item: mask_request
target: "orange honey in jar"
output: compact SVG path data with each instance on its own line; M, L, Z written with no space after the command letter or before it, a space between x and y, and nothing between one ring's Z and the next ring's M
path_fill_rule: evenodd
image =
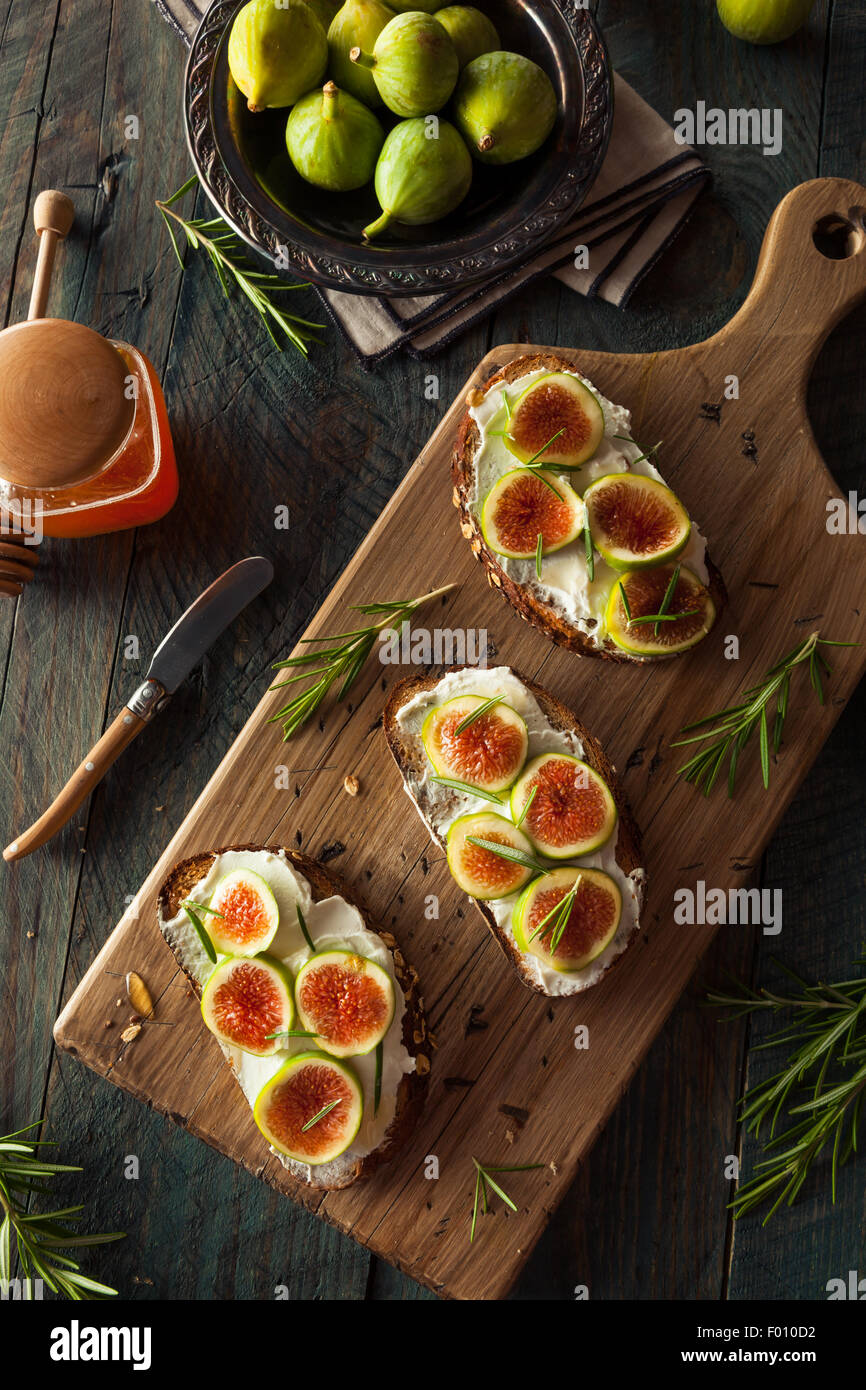
M40 245L28 320L0 332L0 592L15 595L33 571L35 556L24 549L43 536L84 537L146 524L162 517L174 503L178 489L177 469L163 394L153 366L142 352L129 344L110 340L82 324L44 316L56 245L68 233L75 215L73 205L63 194L51 191L38 196L33 212Z

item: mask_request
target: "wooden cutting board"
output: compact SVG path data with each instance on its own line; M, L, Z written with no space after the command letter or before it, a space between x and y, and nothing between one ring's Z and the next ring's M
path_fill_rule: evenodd
M861 675L866 646L836 651L825 707L817 706L805 670L792 692L785 742L773 765L769 793L761 787L757 747L744 756L735 801L720 786L709 800L675 777L682 755L668 746L682 724L729 703L779 656L817 627L834 640L866 639L859 607L866 587L866 544L862 536L828 534L826 503L838 493L816 448L805 410L805 387L817 350L835 323L866 293L866 188L841 180L820 180L792 191L771 219L750 298L728 326L706 343L671 352L623 357L558 347L609 397L632 408L635 437L647 446L662 438L661 468L704 530L730 590L730 604L710 638L689 656L649 668L580 659L551 646L490 590L460 533L451 499L449 456L464 397L453 404L305 635L345 630L349 604L415 595L453 581L458 587L417 618L427 629L486 629L494 656L545 683L607 745L643 831L650 887L641 936L601 985L574 999L551 1002L523 988L473 908L458 890L404 793L379 724L386 691L407 669L369 662L351 698L285 745L268 718L281 706L282 692L266 694L68 1003L54 1029L59 1045L437 1292L460 1299L503 1298L717 929L673 923L673 895L677 888L742 886ZM167 869L186 854L245 840L289 845L327 860L396 934L419 975L437 1045L426 1113L405 1152L368 1182L325 1196L296 1183L270 1155L155 923L155 892ZM126 1047L103 1023L115 1015L119 974L132 968L149 983L163 1027L149 1026ZM503 1179L518 1211L496 1204L469 1245L474 1155L487 1164L545 1163L545 1168ZM489 353L466 385L475 384L533 345L511 343ZM815 247L815 227L822 245L851 252L832 260ZM724 656L729 634L739 638L739 660ZM589 1049L574 1046L577 1026L588 1027ZM354 799L342 787L350 772L362 785ZM424 915L432 894L439 899L438 921ZM738 399L725 398L726 379L738 378Z

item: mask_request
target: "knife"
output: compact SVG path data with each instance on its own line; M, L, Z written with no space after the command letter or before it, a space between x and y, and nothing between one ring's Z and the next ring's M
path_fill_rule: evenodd
M44 814L3 850L3 859L9 862L20 859L48 841L70 818L128 745L166 705L180 684L203 658L213 643L244 609L272 581L273 567L268 559L258 556L244 559L227 570L205 590L183 614L161 642L153 656L146 677Z

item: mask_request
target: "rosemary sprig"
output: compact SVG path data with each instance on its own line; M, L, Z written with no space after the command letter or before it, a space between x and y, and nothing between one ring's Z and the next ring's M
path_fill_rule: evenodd
M500 696L495 696L486 699L472 710L460 721L455 730L455 734L460 734L466 730L482 716L495 706L502 702Z
M266 1040L273 1040L279 1038L289 1038L300 1037L315 1038L320 1036L319 1033L305 1030L285 1029L276 1031L264 1036Z
M532 933L529 939L530 943L539 935L544 936L551 930L550 952L554 955L566 929L582 878L579 873L572 886L545 916Z
M663 442L660 440L648 450L637 458L629 462L629 467L633 467L637 463L650 459L657 454ZM635 445L638 442L629 436L619 435L612 435L613 438Z
M38 1121L0 1139L0 1291L4 1292L11 1276L13 1236L26 1299L33 1296L32 1280L41 1279L48 1290L74 1301L115 1296L116 1290L83 1274L78 1263L69 1255L61 1252L110 1242L125 1238L125 1233L80 1234L70 1229L68 1222L76 1222L84 1208L82 1204L64 1207L44 1213L34 1213L28 1209L29 1197L47 1191L51 1179L61 1173L82 1171L80 1167L47 1162L36 1156L36 1148L50 1144L45 1140L25 1140L21 1137L42 1123Z
M473 836L468 836L466 842L476 847L484 849L505 859L522 865L540 872L546 872L543 866L520 849L481 837Z
M298 924L305 941L311 952L315 954L316 950L314 943L310 935L306 922L299 904L296 904L296 911Z
M224 294L229 299L229 285L232 280L258 313L271 340L278 350L283 350L271 326L272 320L304 357L308 356L308 343L317 341L316 332L325 326L285 312L272 297L276 294L310 287L307 282L287 282L278 275L260 270L245 255L242 245L223 218L201 219L185 219L173 209L174 205L192 189L198 187L198 178L194 175L168 199L155 201L165 224L181 269L185 268L173 223L183 231L188 246L195 250L203 250L211 261Z
M384 1040L380 1040L376 1047L375 1058L374 1099L374 1117L377 1115L381 1099L384 1046Z
M302 1132L306 1132L317 1124L337 1106L341 1103L341 1097L323 1106L321 1110L302 1126Z
M672 614L668 611L676 588L680 573L680 568L678 564L672 573L660 606L658 612L633 618L623 581L619 581L619 588L628 626L632 626L655 623L655 635L659 635L660 623L666 621L678 621L684 618L696 615L700 610L679 611Z
M539 461L546 452L550 445L565 433L565 427L562 427L523 465L528 468L543 468L547 466Z
M585 508L584 540L586 564L588 576L591 583L594 579L595 575L594 570L594 549L588 512Z
M539 580L542 578L543 539L543 534L539 532L537 537L537 541L535 557L535 565L536 575Z
M521 827L535 799L539 788L537 783L532 789L518 817L514 822L516 829Z
M735 993L712 992L708 1001L731 1010L731 1018L764 1011L794 1016L758 1047L762 1049L794 1044L784 1067L747 1091L741 1101L741 1117L747 1130L759 1139L768 1125L770 1133L754 1175L737 1190L731 1206L737 1218L767 1202L772 1202L763 1224L784 1204L791 1206L820 1155L829 1149L831 1200L835 1202L838 1170L856 1153L866 1087L866 974L833 984L811 985L777 961L799 988L785 996L763 988L757 993L742 985ZM866 969L866 959L854 961L853 971ZM785 1127L776 1133L784 1113Z
M680 732L685 735L691 730L702 730L672 742L672 748L712 740L676 771L709 796L727 757L728 761L728 795L733 796L739 756L754 732L758 729L763 785L769 787L771 739L774 754L779 752L788 708L788 700L792 674L798 666L808 663L811 683L820 703L823 704L822 672L829 676L833 670L820 650L823 646L851 647L860 644L822 639L816 630L769 669L761 682L745 691L742 702L686 725ZM771 736L768 726L774 701L775 711Z
M216 964L217 956L211 938L198 914L201 904L186 902L182 905L185 912L196 932L203 950L212 964Z
M500 1173L529 1171L542 1168L546 1165L540 1163L520 1165L483 1165L473 1156L472 1161L476 1171L473 1208L470 1232L470 1243L474 1242L478 1213L480 1205L485 1215L489 1209L489 1201L488 1188L501 1198L512 1211L517 1211L516 1205L491 1175Z
M502 798L494 793L474 787L470 784L457 780L434 775L430 777L430 781L450 788L488 801L497 805L502 805Z
M342 699L351 688L370 654L381 631L387 627L399 628L420 606L456 588L453 583L413 599L353 606L353 610L366 615L383 615L379 621L352 631L302 640L307 644L334 644L275 663L275 668L302 668L298 673L271 687L274 691L300 680L313 679L314 683L291 700L267 722L282 722L285 742L291 738L318 710L332 686L341 680L337 699Z

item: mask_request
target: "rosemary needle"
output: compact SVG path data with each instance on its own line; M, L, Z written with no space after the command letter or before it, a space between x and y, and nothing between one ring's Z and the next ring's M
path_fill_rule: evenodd
M470 1231L470 1243L474 1242L479 1206L485 1215L489 1209L488 1188L501 1198L512 1211L516 1212L518 1207L491 1175L509 1172L522 1172L544 1168L544 1164L539 1163L520 1165L482 1165L473 1155L472 1162L476 1171L473 1207Z
M169 198L155 203L167 228L181 270L185 268L173 223L183 231L188 246L195 250L203 250L210 260L225 296L229 298L229 286L232 281L255 308L271 340L278 350L283 351L271 325L272 320L304 357L308 356L307 343L317 341L316 334L325 325L307 320L283 310L273 298L275 294L311 287L307 282L287 282L279 275L261 270L245 256L242 244L225 221L219 217L208 219L186 219L174 210L174 205L191 190L198 187L198 178L194 175Z
M451 591L456 585L450 584L413 599L355 605L354 611L371 616L382 615L378 621L352 631L303 639L303 645L330 644L275 663L275 669L299 668L299 672L270 687L274 690L308 679L314 682L270 718L269 722L282 723L284 740L290 739L318 710L331 688L339 681L338 699L342 699L350 690L373 649L379 634L386 628L398 629L421 606Z

